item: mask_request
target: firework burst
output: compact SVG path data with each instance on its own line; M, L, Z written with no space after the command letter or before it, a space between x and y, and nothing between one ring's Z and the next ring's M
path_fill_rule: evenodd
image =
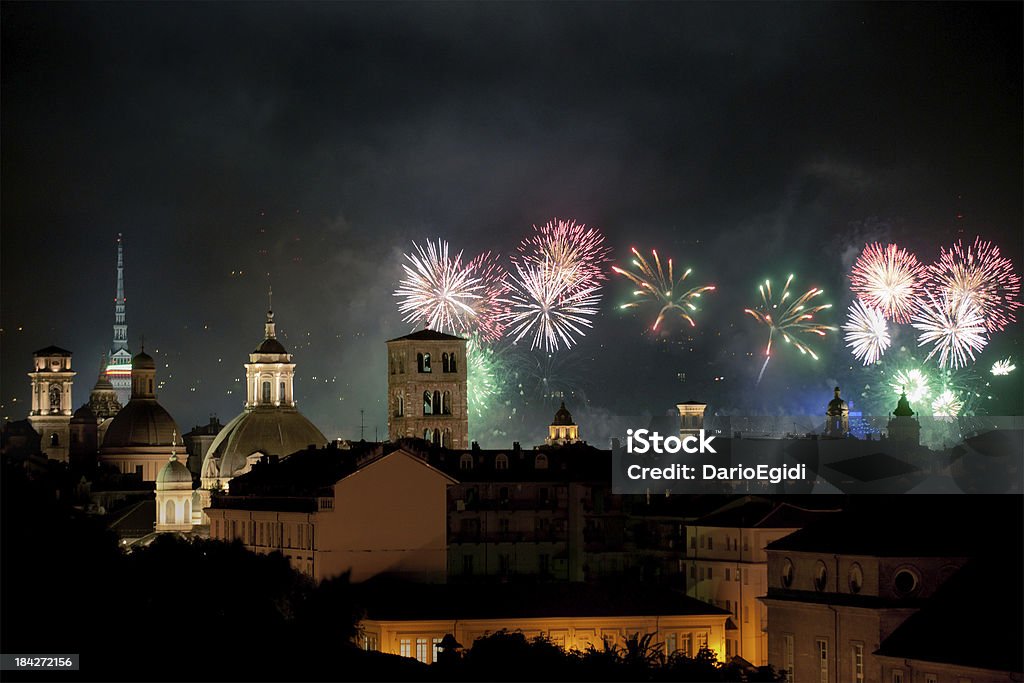
M472 334L467 341L467 398L469 409L478 417L484 417L502 390L502 377L505 373L499 355L493 348L482 341L480 335Z
M995 376L1004 376L1008 375L1016 369L1016 365L1012 363L1012 358L1008 358L997 361L991 366L991 374Z
M509 288L506 282L506 271L499 261L498 255L488 251L477 256L468 263L466 269L472 277L476 278L480 286L479 297L468 304L473 309L473 315L467 320L469 332L479 336L481 342L495 342L503 335L505 327L504 319L509 310L509 302L506 297Z
M470 320L476 316L475 306L483 296L485 286L472 270L462 263L462 251L450 258L448 243L439 239L436 243L428 242L425 248L413 242L414 253L404 255L409 264L402 264L406 274L393 294L399 298L399 311L404 315L403 320L414 325L423 325L431 329L463 334L469 330Z
M519 248L519 257L515 260L523 265L556 270L556 279L565 281L568 295L597 286L608 278L603 270L612 249L604 244L604 236L599 229L587 227L572 220L562 220L555 218L542 226L533 225L534 233L522 241Z
M673 311L692 326L696 324L690 314L698 310L693 301L705 292L715 290L715 285L688 287L684 283L691 272L688 268L677 280L674 275L672 258L667 261L667 276L657 252L652 250L655 269L633 247L632 252L635 257L632 264L639 270L636 274L614 266L613 271L627 278L640 288L632 293L641 300L621 305L620 309L636 307L651 301L661 307L651 330L656 331L667 315Z
M599 287L593 284L583 287L563 270L543 265L515 263L516 276L509 274L508 278L510 310L501 317L507 322L509 335L517 342L530 335L531 349L541 348L550 352L557 351L561 345L570 348L575 342L575 335L585 336L584 328L592 327L591 317L597 313L600 299Z
M1009 324L1016 321L1014 311L1022 305L1019 299L1021 282L1019 275L1015 273L1010 259L1002 256L998 247L977 237L972 246L964 247L960 240L949 251L942 247L938 261L928 267L929 283L932 288L956 305L965 299L971 301L980 309L985 328L989 333L1003 330Z
M818 288L812 288L792 301L789 287L795 275L790 274L777 300L774 297L770 281L766 280L759 288L762 303L755 309L744 309L746 313L769 328L769 335L765 350L765 361L758 378L759 383L769 360L775 335L780 335L787 344L791 344L803 354L809 355L817 361L818 357L813 350L801 337L809 335L826 336L826 331L835 331L834 327L823 325L814 321L814 316L821 311L831 308L831 304L810 305L812 300L824 292Z
M879 242L866 245L856 261L850 275L851 289L864 304L881 312L884 317L900 323L909 323L923 288L925 268L912 253L894 244L889 244L883 248Z
M845 333L844 338L853 355L865 365L877 362L890 344L890 336L884 316L880 311L864 305L858 298L849 308L848 322L841 327Z
M958 416L963 407L963 403L954 392L948 389L944 389L931 404L932 413L935 417L950 420Z
M929 377L921 369L914 368L905 370L900 370L895 373L889 383L893 392L897 397L905 393L910 403L917 403L928 398L931 390L931 385Z
M980 307L969 297L961 297L955 300L944 298L937 300L929 293L927 302L923 302L913 319L912 326L921 332L918 337L918 346L934 344L926 360L937 354L939 367L961 368L967 365L967 357L975 361L975 352L979 352L987 344L986 331L984 320Z

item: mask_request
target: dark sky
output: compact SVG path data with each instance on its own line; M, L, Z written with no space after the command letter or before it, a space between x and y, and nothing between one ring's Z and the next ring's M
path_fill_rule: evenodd
M821 345L821 362L779 354L755 388L764 334L741 310L755 302L757 281L796 272L798 285L825 287L838 325L850 299L845 273L867 239L896 240L929 261L957 237L995 239L1022 269L1022 4L573 3L257 3L6 3L2 4L2 414L25 417L32 350L54 343L75 352L75 404L84 402L112 333L115 233L125 233L129 334L135 351L141 334L159 362L162 402L185 430L214 412L226 420L241 410L245 355L261 340L269 272L280 331L297 363L299 407L329 436L357 437L361 408L368 428L384 428L385 339L406 333L392 296L409 242L442 237L467 253L512 250L533 224L565 216L603 229L618 261L634 246L666 253L720 287L705 303L693 342L681 328L658 340L642 333L646 319L614 310L631 288L612 280L593 331L575 351L556 359L588 398L572 397L585 415L662 413L677 401L701 397L719 409L821 412L834 382L850 382L851 357L835 336ZM1012 353L1021 367L1021 324L993 338L976 370ZM1000 387L989 412L1020 414L1020 370ZM507 435L530 442L540 426L531 421Z

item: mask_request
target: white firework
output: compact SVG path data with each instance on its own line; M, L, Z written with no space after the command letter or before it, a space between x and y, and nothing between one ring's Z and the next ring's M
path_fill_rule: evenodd
M470 322L476 315L475 305L484 295L485 286L478 277L474 277L474 269L462 263L462 251L450 258L448 243L439 239L436 244L428 241L425 249L413 242L415 253L404 255L409 264L402 264L406 274L393 294L400 299L399 308L405 322L422 325L434 330L456 333L465 333L469 330Z
M865 365L876 363L889 346L891 341L885 317L879 310L865 305L861 300L857 299L849 308L848 322L841 327L845 333L844 338L853 355Z
M949 389L944 389L931 404L933 416L949 421L958 416L963 407L962 401Z
M939 367L950 367L954 369L966 366L968 357L975 362L975 352L980 352L987 343L985 320L979 306L969 297L960 297L954 300L946 296L937 300L929 292L928 301L923 301L913 319L912 326L919 331L918 346L934 344L926 360L937 354Z
M569 349L575 342L575 335L585 336L584 328L592 328L590 317L598 313L599 287L595 285L581 286L578 280L564 276L564 271L545 264L515 263L516 274L508 277L510 310L503 318L508 321L507 331L516 343L529 334L532 349L541 348L549 352L557 351L561 344Z
M1008 357L1008 358L997 361L992 365L991 374L995 376L1004 376L1008 375L1016 369L1016 365L1012 363L1012 358Z

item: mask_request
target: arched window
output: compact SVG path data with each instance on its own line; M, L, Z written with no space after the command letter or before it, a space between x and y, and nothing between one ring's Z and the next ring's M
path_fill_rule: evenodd
M175 506L173 500L167 500L165 507L165 524L176 524L175 510Z
M423 415L433 415L433 406L431 393L428 391L424 391L423 396Z
M423 434L423 438L426 442L431 440L431 431L429 428L425 429Z
M441 445L446 448L451 448L451 431L449 428L445 428L442 432Z
M439 429L435 428L432 434L432 443L435 445L440 445L441 435Z
M404 394L397 394L396 396L394 417L400 417L404 416Z
M146 393L153 394L153 380L149 378L148 383L148 392Z
M191 501L187 500L184 503L184 516L183 523L191 523Z
M389 374L393 375L396 371L396 359L394 354L389 355Z
M459 465L461 470L471 470L473 467L473 459L472 455L468 453L465 453L460 456L460 461Z
M433 391L433 403L434 411L437 415L442 413L441 395L440 391Z
M545 453L539 453L535 458L535 469L548 469L548 459Z
M449 355L446 351L442 355L442 371L445 373L450 373Z
M508 457L504 454L497 454L495 461L495 470L507 470L509 465Z
M442 400L441 404L442 408L442 414L447 415L452 414L451 401L451 395L449 391L445 391L442 395Z
M281 381L279 385L279 393L278 400L283 403L285 400L285 382Z
M49 393L49 402L51 411L59 411L61 404L61 389L56 385L51 385Z
M398 357L398 370L399 374L405 374L405 355L401 353Z
M271 385L269 381L263 381L262 384L262 403L270 403L271 399Z
M449 361L449 372L456 373L457 369L456 355L454 352L450 354Z
M418 371L421 373L431 373L430 357L430 353L418 353L417 355Z
M50 437L50 446L55 447L59 446L59 437L57 433L52 433Z

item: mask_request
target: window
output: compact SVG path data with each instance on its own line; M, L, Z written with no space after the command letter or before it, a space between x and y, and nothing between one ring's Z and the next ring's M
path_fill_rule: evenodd
M665 654L670 655L674 653L677 649L676 638L676 633L673 632L666 635L665 644Z
M828 661L828 644L826 639L816 639L816 647L819 663L819 683L828 683L829 670Z
M787 680L792 681L794 680L795 649L794 634L784 634L784 669L787 673Z
M57 433L52 433L50 437L50 446L55 447L59 446L59 437Z
M396 395L395 411L394 416L396 417L400 417L404 416L404 396L405 395L401 394Z
M706 578L708 579L712 579L713 577L713 567L708 567L706 571L707 571L707 575Z
M823 562L819 560L816 565L814 577L814 589L820 592L824 590L827 584L828 576L827 568Z
M700 537L700 547L703 549L705 546L706 542L705 538L702 534Z
M460 456L460 470L471 470L473 467L473 460L472 455L465 453Z
M743 617L744 623L749 623L749 606L744 606L743 609Z
M262 381L262 391L261 402L267 404L271 403L271 385L269 381Z
M55 385L51 385L49 396L49 400L51 411L59 411L61 402L61 392L59 387Z
M441 446L447 448L451 448L451 431L449 428L445 428L442 432L441 437Z
M891 679L892 683L904 683L904 673L901 669L896 669L892 671Z
M918 579L916 573L909 569L901 569L894 575L893 584L896 591L900 596L905 597L914 593L918 587Z
M431 442L435 445L440 445L441 441L441 434L439 429L435 428L432 433Z
M690 539L690 547L695 549L697 546L697 537L693 535Z
M548 469L548 459L546 455L542 453L535 456L535 469Z
M285 400L285 382L280 382L279 387L279 394L278 398L281 403Z
M858 563L854 563L850 568L849 579L849 588L851 593L855 594L859 593L863 585L863 573L862 569Z
M167 500L165 508L165 524L176 524L175 513L175 507L173 501Z
M456 355L454 352L450 354L449 363L449 370L452 374L457 372L457 362Z
M692 634L688 633L681 634L679 646L679 650L684 656L688 657L692 656Z
M442 370L445 374L450 372L449 354L446 351L442 355Z
M936 674L925 674L925 683L938 683L938 678Z
M443 410L440 391L434 391L433 394L433 402L432 400L433 412L436 414L441 414Z
M431 415L434 413L434 409L432 394L428 391L424 391L423 396L423 416Z
M411 645L411 639L406 638L402 638L399 642L400 642L400 656L407 657L411 657L412 652Z
M742 568L737 568L735 573L734 580L739 583L741 573L744 573L744 583L747 583L748 576Z
M431 373L430 360L430 353L417 353L417 364L418 372L423 373Z
M507 470L509 464L508 457L504 454L497 454L495 461L495 470Z
M424 637L416 638L416 659L423 663L427 663L430 661L428 649L428 639Z
M438 660L438 653L442 638L436 637L432 639L432 654L431 663L436 663Z
M730 582L731 578L731 569L726 567L725 572L725 580Z
M441 402L441 414L448 415L452 414L451 403L451 395L449 391L445 391L442 395Z
M708 543L707 547L709 550L713 549L713 537L709 535L708 539Z
M863 644L859 643L855 643L853 646L852 656L853 680L858 683L863 683L864 677Z

